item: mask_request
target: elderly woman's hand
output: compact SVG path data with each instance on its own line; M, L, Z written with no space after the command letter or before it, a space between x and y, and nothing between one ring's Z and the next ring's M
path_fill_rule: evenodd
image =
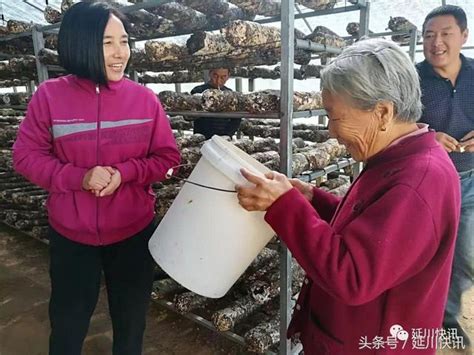
M303 195L307 200L311 202L313 198L313 186L310 184L294 178L289 180L292 186L296 188L299 192L303 194Z
M238 185L236 187L238 200L242 207L249 211L265 211L283 194L292 189L292 185L286 176L277 172L272 172L265 174L265 177L258 176L242 168L241 170L242 175L250 182L256 185L255 187L246 187Z

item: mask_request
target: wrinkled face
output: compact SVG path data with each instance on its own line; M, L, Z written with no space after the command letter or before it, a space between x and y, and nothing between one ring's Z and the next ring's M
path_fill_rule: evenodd
M377 140L378 133L380 129L380 121L374 111L361 110L353 107L348 101L323 89L322 95L324 108L327 112L329 123L329 133L332 138L336 138L340 144L344 144L351 155L356 161L365 161L378 151Z
M122 23L116 16L111 15L104 31L103 44L104 61L106 72L107 80L112 81L117 81L122 79L127 64L130 57L130 50L128 40L128 36Z
M455 19L452 15L444 15L431 18L426 24L423 36L423 46L425 58L434 68L442 71L447 69L451 65L458 62L461 48L467 39L468 31L467 29L462 32Z
M223 87L229 78L229 70L227 69L214 69L209 72L210 79L209 80L210 83L213 87L218 88Z

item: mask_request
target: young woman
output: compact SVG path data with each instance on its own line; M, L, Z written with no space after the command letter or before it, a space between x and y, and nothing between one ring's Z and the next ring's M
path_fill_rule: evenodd
M130 55L126 23L122 14L103 3L80 3L71 7L64 16L59 33L59 55L61 63L70 75L42 83L32 98L14 146L14 168L34 183L48 190L49 196L47 204L50 227L50 272L52 289L49 309L51 325L50 354L73 355L80 353L98 297L102 271L104 272L114 333L113 354L140 355L146 315L152 284L153 261L148 251L147 243L156 225L154 218L154 195L149 184L164 179L167 169L178 164L180 157L165 112L152 91L125 78L124 74Z

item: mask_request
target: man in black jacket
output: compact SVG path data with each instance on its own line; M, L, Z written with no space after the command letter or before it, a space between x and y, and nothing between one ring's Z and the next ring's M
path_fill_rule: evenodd
M240 118L225 118L221 117L213 118L207 118L197 118L194 122L194 133L199 133L204 135L208 139L214 135L226 135L232 137L239 128L241 120ZM192 89L191 94L201 93L209 89L216 89L224 91L232 91L231 89L225 86L225 84L229 78L229 69L220 68L222 69L213 69L209 71L209 81Z

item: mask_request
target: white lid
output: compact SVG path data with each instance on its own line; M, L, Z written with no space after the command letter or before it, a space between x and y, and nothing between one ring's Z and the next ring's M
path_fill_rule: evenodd
M230 142L219 136L215 135L212 138L205 142L201 149L202 154L209 162L213 167L220 171L236 184L249 184L240 172L240 168L244 168L257 175L263 176L266 173L271 171L268 168Z

